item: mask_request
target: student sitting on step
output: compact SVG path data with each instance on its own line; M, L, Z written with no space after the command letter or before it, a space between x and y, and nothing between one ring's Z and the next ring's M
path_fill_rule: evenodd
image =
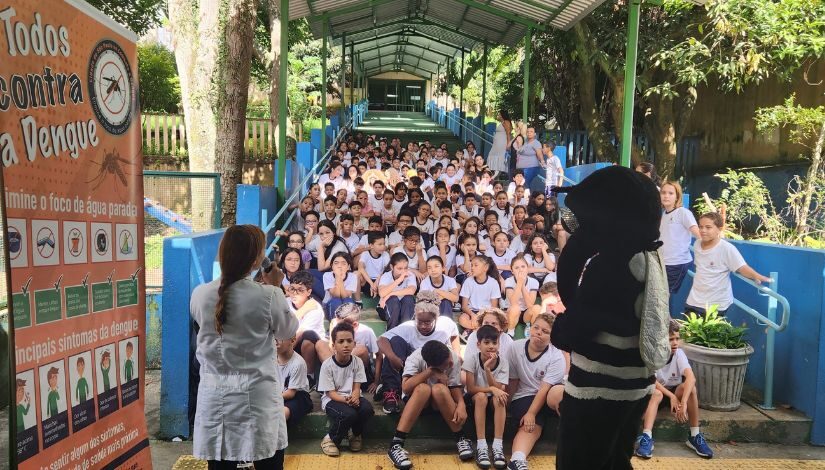
M476 462L479 467L486 470L492 465L497 469L504 469L507 463L503 449L503 437L508 401L508 395L505 389L509 382L509 364L507 358L501 356L499 349L499 330L492 326L486 325L475 331L477 341L475 353L465 354L462 368L466 373L465 379L467 408L473 411L477 441ZM491 460L486 439L486 417L491 409L493 413L494 428Z
M689 422L690 432L686 445L700 456L709 459L713 457L713 452L700 431L699 422L699 408L696 390L696 380L684 351L680 347L680 323L675 320L670 320L669 331L669 337L671 349L671 358L663 368L656 371L656 387L650 399L643 417L643 432L637 439L635 449L635 456L647 459L653 456L654 442L652 435L652 430L660 405L665 405L669 403L671 412L679 423Z
M313 405L309 392L309 383L307 375L307 367L304 359L293 350L296 340L296 336L286 340L277 340L277 362L279 373L283 386L282 396L284 403L284 411L288 427L295 424L312 411Z
M360 358L364 364L366 373L368 386L366 391L371 394L375 393L380 381L381 371L383 360L383 356L378 348L377 337L373 329L365 324L360 323L361 313L361 307L355 304L348 303L340 306L335 313L336 317L331 324L331 329L339 322L346 322L354 327L356 345L351 354Z
M463 461L471 459L474 455L471 441L464 436L463 426L467 418L467 411L463 396L463 387L460 376L460 357L439 340L430 340L410 354L404 365L402 387L405 406L398 423L388 451L388 455L396 469L405 470L412 468L412 463L408 453L404 448L405 439L419 417L426 409L440 414L448 428L452 431L455 440L459 458ZM437 315L437 307L431 303L427 308L433 315Z
M294 346L295 352L299 353L306 363L306 368L313 377L317 366L328 358L332 353L329 346L326 342L326 331L324 327L324 316L322 306L311 296L314 277L307 271L298 271L292 277L289 285L285 289L292 312L299 319L299 325Z
M331 256L331 271L323 273L323 285L326 293L323 301L326 318L330 321L334 316L334 312L341 304L354 302L353 296L358 290L358 285L357 274L352 272L352 257L347 253L338 252Z
M358 258L358 272L359 290L363 296L379 297L378 281L388 265L390 260L390 256L387 252L386 247L386 238L382 232L378 230L371 230L362 238L367 240L368 249L366 253L362 253Z
M513 441L511 458L507 468L511 470L528 470L527 457L538 440L551 415L558 414L559 407L564 391L564 380L566 367L564 355L549 342L554 316L547 314L539 314L533 319L529 338L515 341L508 352L510 382L508 388L511 397L510 412L519 427Z
M477 328L487 325L494 327L499 333L499 342L498 340L499 353L503 358L508 358L509 348L513 345L514 341L511 335L507 333L508 329L508 319L503 310L496 308L483 309L477 314L476 321ZM468 337L464 353L464 358L469 354L474 354L478 352L476 330Z
M386 332L378 338L378 346L385 359L381 371L381 390L378 398L383 400L383 409L385 413L390 414L398 413L400 409L401 389L401 375L407 357L415 350L422 347L424 343L430 340L436 340L450 346L457 353L461 352L458 342L458 330L455 323L447 317L440 317L437 296L431 292L420 292L414 305L414 315L413 320L405 322Z
M390 261L378 282L378 292L380 297L379 306L379 315L384 312L382 319L387 320L387 329L391 329L413 318L414 295L417 289L417 283L415 274L409 270L409 259L405 253L395 253L390 257Z
M321 448L325 455L332 456L340 455L339 447L344 439L348 440L350 450L356 452L362 450L362 436L366 423L374 414L372 404L361 396L360 386L366 382L365 368L360 358L351 355L355 346L354 329L349 323L341 322L332 330L331 337L333 344L334 354L322 364L317 390L322 394L322 407L330 421L329 433L321 441Z
M501 294L498 271L490 258L483 255L479 255L474 257L471 263L471 275L463 283L460 291L461 305L461 314L458 321L464 329L462 336L465 340L472 332L475 327L475 318L480 309L492 307L498 307Z

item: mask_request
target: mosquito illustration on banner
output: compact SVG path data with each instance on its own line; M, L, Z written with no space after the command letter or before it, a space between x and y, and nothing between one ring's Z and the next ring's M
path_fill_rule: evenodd
M116 148L113 148L111 152L105 152L101 162L92 162L100 166L98 173L91 179L86 182L92 184L92 191L97 191L107 180L111 174L114 178L115 191L120 199L124 200L120 190L121 186L125 188L128 186L126 175L128 174L123 169L123 165L133 165L129 160L120 156Z

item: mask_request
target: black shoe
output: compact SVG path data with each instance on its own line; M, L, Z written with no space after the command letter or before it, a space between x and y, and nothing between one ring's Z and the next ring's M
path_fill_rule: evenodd
M528 465L526 460L511 460L508 464L506 468L509 470L529 470Z
M376 389L373 399L374 402L379 403L383 401L384 397L383 384L379 384Z
M492 453L492 463L493 467L500 470L502 469L506 469L507 465L507 461L504 454L502 449L498 449L493 446Z
M383 405L383 411L387 414L395 414L399 413L401 409L399 401L398 392L395 390L387 390L384 396Z
M476 452L476 456L475 458L477 466L483 470L487 470L491 467L491 462L489 456L489 451L487 447L483 448L477 448Z
M410 470L413 466L412 461L410 460L408 452L399 444L393 444L388 450L388 456L392 462L395 468L399 470Z
M467 341L470 335L472 334L474 330L468 329L464 329L460 334L459 338L462 344L467 344Z
M470 440L465 438L460 438L456 444L459 458L463 461L466 461L473 458L474 453L472 448L472 444Z

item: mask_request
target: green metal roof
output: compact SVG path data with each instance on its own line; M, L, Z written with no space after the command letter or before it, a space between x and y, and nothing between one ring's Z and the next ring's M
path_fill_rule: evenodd
M455 57L460 50L472 50L484 43L514 46L523 41L528 28L541 29L551 27L568 29L605 0L290 0L290 19L307 18L314 35L321 38L324 22L328 22L328 31L335 46L345 40L348 50L352 43L357 58L369 75L391 70L404 70L426 78L436 72L439 65L447 63L447 57Z

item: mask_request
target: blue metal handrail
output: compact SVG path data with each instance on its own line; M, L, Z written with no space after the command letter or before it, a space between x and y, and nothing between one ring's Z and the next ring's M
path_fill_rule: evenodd
M275 228L276 223L284 214L289 207L296 199L305 195L309 185L307 184L311 179L313 183L317 181L321 174L321 171L335 152L344 136L350 131L363 121L368 109L368 102L365 100L354 105L354 112L350 113L348 122L342 127L338 133L334 129L332 142L320 160L317 160L307 174L299 184L297 190L285 201L280 209L271 220L263 229L264 233L268 233ZM294 218L296 213L299 209L295 209L290 214L281 227L279 231L284 231L290 224ZM276 245L280 239L280 234L276 234L271 244L267 247L266 256L270 256ZM317 157L317 148L315 151Z
M774 371L775 357L775 336L777 332L785 331L789 323L791 310L787 298L778 293L778 272L770 272L769 276L771 280L766 287L734 271L733 275L748 284L757 289L760 295L769 297L767 317L735 297L732 303L757 320L757 324L769 327L766 331L765 362L765 389L763 395L763 402L759 407L766 410L773 410ZM782 307L782 314L780 323L776 323L776 313L779 303ZM695 277L695 272L689 269L688 273L691 277Z

